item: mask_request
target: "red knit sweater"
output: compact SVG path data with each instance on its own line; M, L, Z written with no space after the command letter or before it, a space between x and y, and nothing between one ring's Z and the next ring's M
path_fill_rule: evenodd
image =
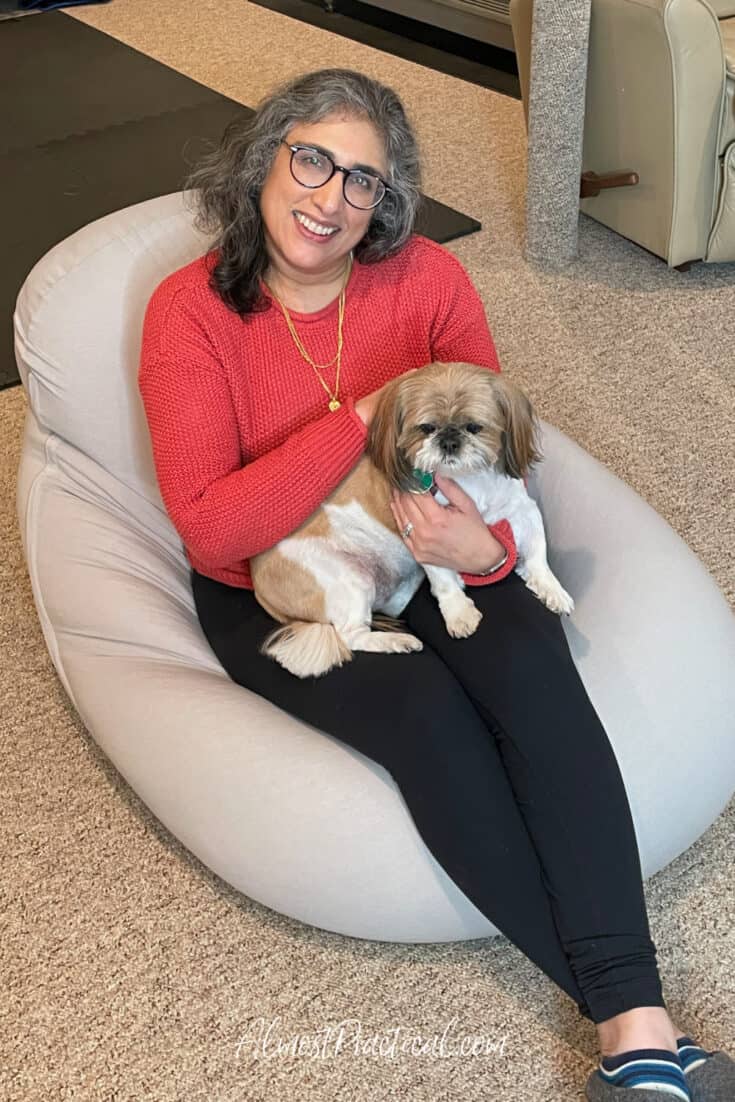
M148 304L144 321L139 384L151 437L156 472L164 505L182 540L191 565L202 574L237 587L253 588L247 560L290 534L317 509L356 464L365 448L367 430L353 403L401 373L433 361L474 363L500 371L481 300L461 264L450 252L418 234L395 256L371 265L355 260L346 293L339 411L329 412L326 393L295 347L281 312L272 300L269 310L240 319L207 285L213 252L172 273L157 287ZM310 315L290 311L307 351L317 363L328 363L335 355L338 305L337 301ZM510 553L504 568L487 577L462 574L467 584L488 584L512 571L517 556L510 526L503 520L489 528ZM333 386L334 368L325 371L327 383Z

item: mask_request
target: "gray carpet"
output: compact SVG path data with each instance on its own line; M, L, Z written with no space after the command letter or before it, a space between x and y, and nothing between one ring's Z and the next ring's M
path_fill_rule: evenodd
M157 822L110 766L69 706L44 647L23 562L12 500L25 400L20 388L0 393L2 639L3 663L1 710L3 899L0 967L5 989L0 1009L0 1097L12 1100L299 1100L564 1102L582 1097L583 1083L597 1056L595 1033L569 1000L505 939L417 946L358 941L301 925L239 895L203 867ZM522 259L525 141L521 103L236 0L150 5L144 0L125 0L74 15L243 103L252 104L279 79L329 62L362 69L398 88L414 117L424 149L427 193L483 221L483 231L449 246L470 270L483 297L504 369L526 387L544 417L569 434L640 492L698 553L731 601L735 598L732 507L734 294L735 266L697 267L684 276L583 216L580 223L580 261L562 275L538 274ZM735 882L732 863L735 800L700 840L644 886L672 1020L711 1047L735 1051ZM497 1050L485 1056L412 1054L402 1042L439 1040L447 1030L450 1045L470 1036L485 1037ZM341 1052L335 1050L341 1022L351 1020Z

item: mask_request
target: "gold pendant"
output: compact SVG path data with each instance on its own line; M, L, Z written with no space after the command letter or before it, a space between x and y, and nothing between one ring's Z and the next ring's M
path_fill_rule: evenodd
M335 411L340 408L341 404L337 398L332 398L329 403L329 411Z

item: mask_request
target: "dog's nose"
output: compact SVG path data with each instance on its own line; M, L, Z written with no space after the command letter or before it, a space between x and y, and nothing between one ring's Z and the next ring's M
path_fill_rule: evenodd
M461 445L461 437L458 431L453 428L449 428L440 435L439 442L440 446L445 454L449 455L453 455L457 453Z

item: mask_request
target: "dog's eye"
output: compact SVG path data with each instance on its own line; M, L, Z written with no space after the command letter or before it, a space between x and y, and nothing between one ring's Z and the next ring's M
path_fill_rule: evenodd
M466 431L470 433L475 434L479 433L482 429L482 425L472 422L465 424Z
M436 426L431 423L424 423L419 425L418 426L419 430L428 435L435 431Z

